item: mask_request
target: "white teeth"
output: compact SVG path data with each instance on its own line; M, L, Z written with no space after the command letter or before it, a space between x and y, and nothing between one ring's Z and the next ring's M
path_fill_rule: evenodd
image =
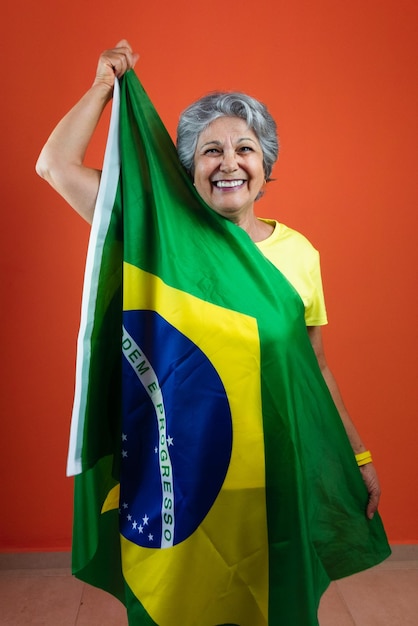
M229 180L231 181L225 180L221 180L219 181L215 181L215 183L214 183L217 187L226 188L231 188L239 186L245 181L241 180Z

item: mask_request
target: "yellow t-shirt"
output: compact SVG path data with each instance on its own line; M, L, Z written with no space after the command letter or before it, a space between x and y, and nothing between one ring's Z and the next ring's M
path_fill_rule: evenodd
M327 324L327 317L322 284L319 253L302 234L274 220L258 218L274 226L274 231L267 239L255 243L267 259L279 269L300 295L305 307L305 320L307 326L318 326Z

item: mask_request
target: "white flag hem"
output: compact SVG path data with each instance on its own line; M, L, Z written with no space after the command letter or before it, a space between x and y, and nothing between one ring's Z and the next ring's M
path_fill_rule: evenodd
M104 243L110 222L119 179L120 167L119 134L120 90L118 81L115 77L111 117L100 183L89 240L84 279L81 312L81 318L77 344L77 354L74 398L67 465L67 475L72 476L82 472L82 449L90 365L91 347L91 336L98 289L99 274L102 260Z

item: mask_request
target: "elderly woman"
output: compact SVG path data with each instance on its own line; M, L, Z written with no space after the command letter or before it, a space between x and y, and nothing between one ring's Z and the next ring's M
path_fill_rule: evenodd
M380 494L379 481L370 455L348 414L333 376L325 359L321 335L321 326L327 322L322 290L318 253L302 235L272 219L261 219L254 214L254 203L263 195L278 153L278 144L275 123L265 106L253 98L241 93L214 93L200 99L185 110L181 116L178 127L177 147L179 159L192 180L196 190L208 207L245 231L263 254L278 268L298 292L304 304L307 332L324 379L339 413L369 495L366 516L372 520L377 510ZM94 84L69 113L59 123L44 146L37 163L37 171L87 222L92 222L102 172L84 165L85 153L100 117L112 97L115 76L119 78L135 65L138 56L124 39L113 49L105 51L100 57ZM189 622L185 618L184 626L192 626ZM152 622L132 621L139 624Z

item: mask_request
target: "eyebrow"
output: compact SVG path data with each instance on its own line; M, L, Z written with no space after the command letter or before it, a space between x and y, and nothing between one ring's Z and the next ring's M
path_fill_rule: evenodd
M209 145L213 145L220 146L223 144L220 141L216 140L206 142L199 148L201 149ZM238 144L242 142L249 141L255 144L257 144L255 140L249 137L241 137L243 138L239 138L237 142Z

